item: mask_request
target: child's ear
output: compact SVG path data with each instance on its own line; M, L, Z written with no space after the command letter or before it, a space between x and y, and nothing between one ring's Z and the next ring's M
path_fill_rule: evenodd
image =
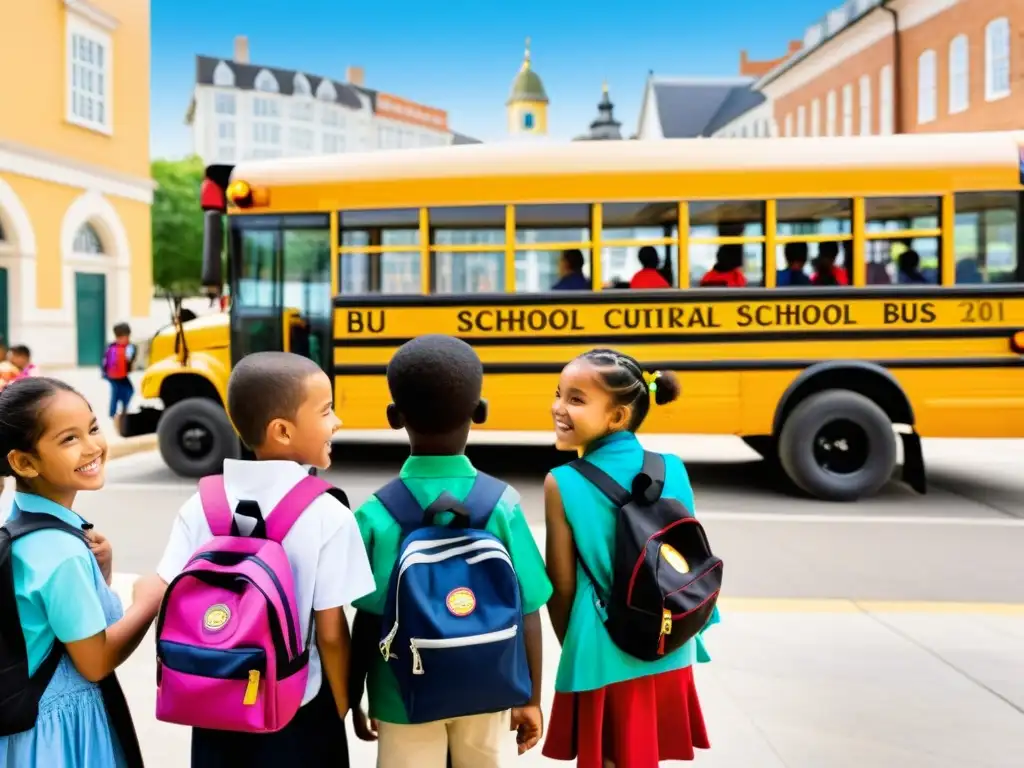
M271 443L277 443L283 445L290 445L291 433L290 425L285 419L274 419L267 425L266 442Z
M17 450L11 450L7 456L8 463L17 476L26 479L32 479L40 476L34 464L32 456L28 453Z
M485 399L481 399L474 408L471 418L472 422L479 425L485 423L488 415L488 404Z
M610 423L611 428L616 430L625 429L629 422L630 414L630 408L623 406L616 406L613 411Z
M386 416L390 427L394 430L402 430L405 426L404 418L401 412L395 404L391 402L386 409Z

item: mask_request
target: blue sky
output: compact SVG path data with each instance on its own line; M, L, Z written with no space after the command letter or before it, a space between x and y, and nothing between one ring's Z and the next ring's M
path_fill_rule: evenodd
M184 119L194 82L194 56L200 54L231 58L235 35L248 35L252 62L344 79L347 65L364 66L367 86L447 110L452 129L485 140L499 140L505 135L505 98L522 58L525 37L531 36L534 68L542 77L550 99L549 132L555 138L569 138L584 131L595 116L602 80L607 80L624 133L635 130L645 74L718 76L738 74L739 50L747 48L753 58L774 58L840 0L788 0L784 3L761 0L676 0L672 3L636 3L601 0L487 0L480 2L413 3L406 0L352 3L321 0L252 0L214 3L209 0L152 0L152 156L177 158L191 152L191 136Z

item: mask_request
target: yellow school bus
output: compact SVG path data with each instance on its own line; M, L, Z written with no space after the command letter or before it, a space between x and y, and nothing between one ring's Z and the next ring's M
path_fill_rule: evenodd
M740 436L807 493L824 500L850 500L875 493L897 469L897 434L904 445L903 479L922 493L926 489L920 437L1024 437L1024 215L1024 134L990 133L846 138L721 139L480 145L249 162L209 168L204 204L209 232L204 283L220 287L221 212L226 211L232 360L260 349L291 349L318 359L336 380L338 412L348 430L387 430L385 365L399 344L422 333L449 333L471 342L484 362L489 419L478 429L520 434L551 431L549 407L560 369L572 357L596 345L620 348L651 368L678 372L685 394L675 405L653 410L643 431ZM652 246L668 289L629 289L643 246ZM582 254L581 290L553 290L563 270ZM731 288L700 287L706 272L732 273Z

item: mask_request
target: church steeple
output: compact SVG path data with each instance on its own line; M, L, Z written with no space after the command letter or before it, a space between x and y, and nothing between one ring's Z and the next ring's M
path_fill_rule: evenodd
M622 140L620 131L621 123L615 119L613 112L614 106L610 99L607 81L602 83L602 96L598 104L598 114L596 119L590 123L590 132L578 138L581 140Z
M506 103L509 123L509 132L513 135L545 135L547 131L547 109L549 101L541 79L532 68L530 38L527 36L523 60L519 71L513 81L509 97Z

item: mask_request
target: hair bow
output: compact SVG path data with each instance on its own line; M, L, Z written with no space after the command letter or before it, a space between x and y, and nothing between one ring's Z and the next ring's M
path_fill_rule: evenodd
M648 389L651 393L655 393L657 389L657 379L661 376L661 372L659 371L652 373L644 371L642 376L647 384Z

